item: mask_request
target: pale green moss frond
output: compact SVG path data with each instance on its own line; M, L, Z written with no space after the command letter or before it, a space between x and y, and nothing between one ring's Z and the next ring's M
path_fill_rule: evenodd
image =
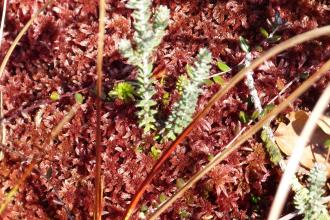
M140 96L136 106L139 108L138 116L139 120L139 126L143 128L145 133L147 133L151 130L155 129L155 121L154 116L156 112L153 108L157 103L151 99L155 93L154 82L152 78L152 72L153 66L151 60L152 53L161 42L165 34L165 29L167 28L169 19L169 9L164 6L159 6L152 18L151 9L151 0L128 0L127 7L134 10L132 14L135 23L133 23L135 31L133 38L135 48L133 48L131 42L125 39L121 40L119 44L119 50L124 57L128 59L128 62L138 68L137 83L138 81L137 95Z
M202 91L201 86L204 80L208 76L210 71L212 58L211 54L208 50L203 48L204 49L200 49L197 59L193 66L189 66L187 69L189 79L185 78L184 86L182 89L182 95L179 101L174 104L172 112L168 119L162 132L164 135L164 140L174 140L178 134L182 132L184 128L188 126L191 121L197 105L198 98Z

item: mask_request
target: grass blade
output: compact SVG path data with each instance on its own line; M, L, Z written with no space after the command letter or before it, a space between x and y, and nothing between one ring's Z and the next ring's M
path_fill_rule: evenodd
M3 7L1 20L0 29L0 48L1 48L3 36L3 31L5 24L5 20L7 4L7 0L4 0L3 3ZM5 143L6 137L6 132L5 127L2 121L0 123L1 135L0 133L1 139L1 144L4 145ZM0 91L0 118L2 118L4 113L3 112L3 91ZM1 161L1 156L2 152L0 150L0 159Z
M133 213L134 210L147 187L151 182L154 177L159 171L159 170L162 165L167 159L175 149L184 139L197 124L201 118L203 118L209 111L216 101L220 99L224 95L240 81L244 78L247 73L254 70L258 66L273 56L281 52L298 44L330 33L330 25L319 28L300 34L285 41L272 48L251 63L251 65L243 69L238 73L219 91L214 95L203 110L196 114L195 118L181 134L177 138L171 145L162 155L161 157L154 166L149 174L139 188L132 201L126 211L124 220L128 220Z

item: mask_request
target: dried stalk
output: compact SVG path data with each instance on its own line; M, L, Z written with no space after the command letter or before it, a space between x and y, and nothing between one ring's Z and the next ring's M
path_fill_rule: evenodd
M243 79L247 73L254 70L258 66L273 56L283 51L296 45L304 42L330 33L330 25L326 26L309 31L291 38L281 43L267 51L261 56L252 62L250 66L244 68L238 73L219 91L214 95L203 110L196 114L195 118L181 134L177 138L171 145L162 155L154 166L149 174L143 183L142 183L129 206L126 211L125 217L124 219L128 220L132 214L139 201L147 187L151 182L154 177L159 171L162 165L176 148L184 139L197 124L201 118L203 118L209 111L216 101L217 101L239 82L239 81Z
M4 0L3 5L2 15L0 29L0 49L1 47L3 36L3 32L5 23L5 19L7 4L7 0ZM6 136L6 132L5 127L3 122L1 120L0 124L1 136L1 145L5 145ZM3 91L0 91L0 118L2 118L4 113L3 112ZM3 153L1 150L0 152L0 161L1 161L3 157Z
M96 90L97 95L96 100L96 156L95 179L95 190L94 213L94 220L101 220L102 208L102 191L101 168L101 108L102 86L102 74L103 54L104 46L105 24L105 0L99 0L99 23L98 42L97 65L97 92Z

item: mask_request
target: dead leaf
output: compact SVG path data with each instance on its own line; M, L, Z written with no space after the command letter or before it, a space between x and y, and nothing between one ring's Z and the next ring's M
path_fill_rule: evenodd
M281 151L287 155L291 155L296 142L297 141L302 130L309 117L309 113L302 111L298 111L296 112L292 112L286 116L289 119L290 123L286 125L285 123L281 122L278 127L275 133L275 140ZM330 118L326 116L323 116L318 120L317 125L318 125L314 132L308 145L305 147L303 155L300 162L304 167L311 169L315 161L314 156L317 162L325 162L327 154L327 151L324 147L324 142L330 138ZM330 176L330 163L327 162L328 176Z

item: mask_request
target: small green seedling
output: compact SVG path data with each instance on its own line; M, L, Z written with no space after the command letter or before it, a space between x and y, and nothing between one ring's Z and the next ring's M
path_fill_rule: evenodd
M268 39L269 35L269 34L266 30L265 28L261 27L259 30L262 36L266 39Z
M180 75L178 78L176 85L176 89L180 96L181 94L182 96L184 88L189 84L189 82L188 78L184 75ZM186 68L187 70L192 68L190 67L192 66L187 65ZM190 69L189 71L191 71Z
M273 110L275 107L275 105L273 104L268 104L270 105L266 105L263 110L260 114L259 117L262 117Z
M170 93L168 92L164 92L163 96L162 97L162 102L164 106L168 106L170 101Z
M256 111L258 110L254 111L251 117L252 120L254 121L258 119L260 115L258 111Z
M50 96L50 99L53 101L58 101L60 99L60 95L57 91L53 91Z
M75 94L75 99L77 103L82 104L83 104L84 98L84 96L82 94L78 93Z
M271 33L268 33L265 28L260 28L260 32L262 36L266 39L267 42L271 43L275 43L281 40L281 36L275 34L279 29L281 27L285 24L285 22L280 15L280 14L277 10L275 13L275 17L273 22L267 19L267 22L271 29Z
M166 201L168 197L163 193L161 193L159 197L160 204L161 203L162 203Z
M150 150L151 156L156 160L158 160L160 156L161 152L162 151L155 146L152 146Z
M269 34L266 30L267 29L261 28L260 27L260 32L262 36L266 39L267 42L271 43L275 43L281 40L281 36L277 35L275 35L275 33L277 29L273 31L273 32Z
M241 48L244 52L249 53L250 51L250 47L248 43L248 42L244 37L240 36L239 39L239 44Z
M216 62L216 64L219 69L223 72L227 72L231 70L231 68L224 62L220 60Z
M252 203L256 205L260 202L261 198L259 196L252 194L251 193L251 198L250 199Z
M240 111L239 114L239 119L243 124L244 122L244 124L249 122L249 116L244 111Z
M190 213L184 209L181 209L179 213L180 217L181 220L188 219L191 215L191 213Z
M222 86L225 84L225 79L224 81L223 77L219 76L215 76L212 78L214 82Z
M121 82L117 84L116 84L113 89L108 93L109 97L113 98L117 98L123 100L123 101L134 100L134 96L135 92L134 88L131 83L125 82Z
M144 150L143 145L142 147L141 145L137 147L136 150L137 153L142 153Z

